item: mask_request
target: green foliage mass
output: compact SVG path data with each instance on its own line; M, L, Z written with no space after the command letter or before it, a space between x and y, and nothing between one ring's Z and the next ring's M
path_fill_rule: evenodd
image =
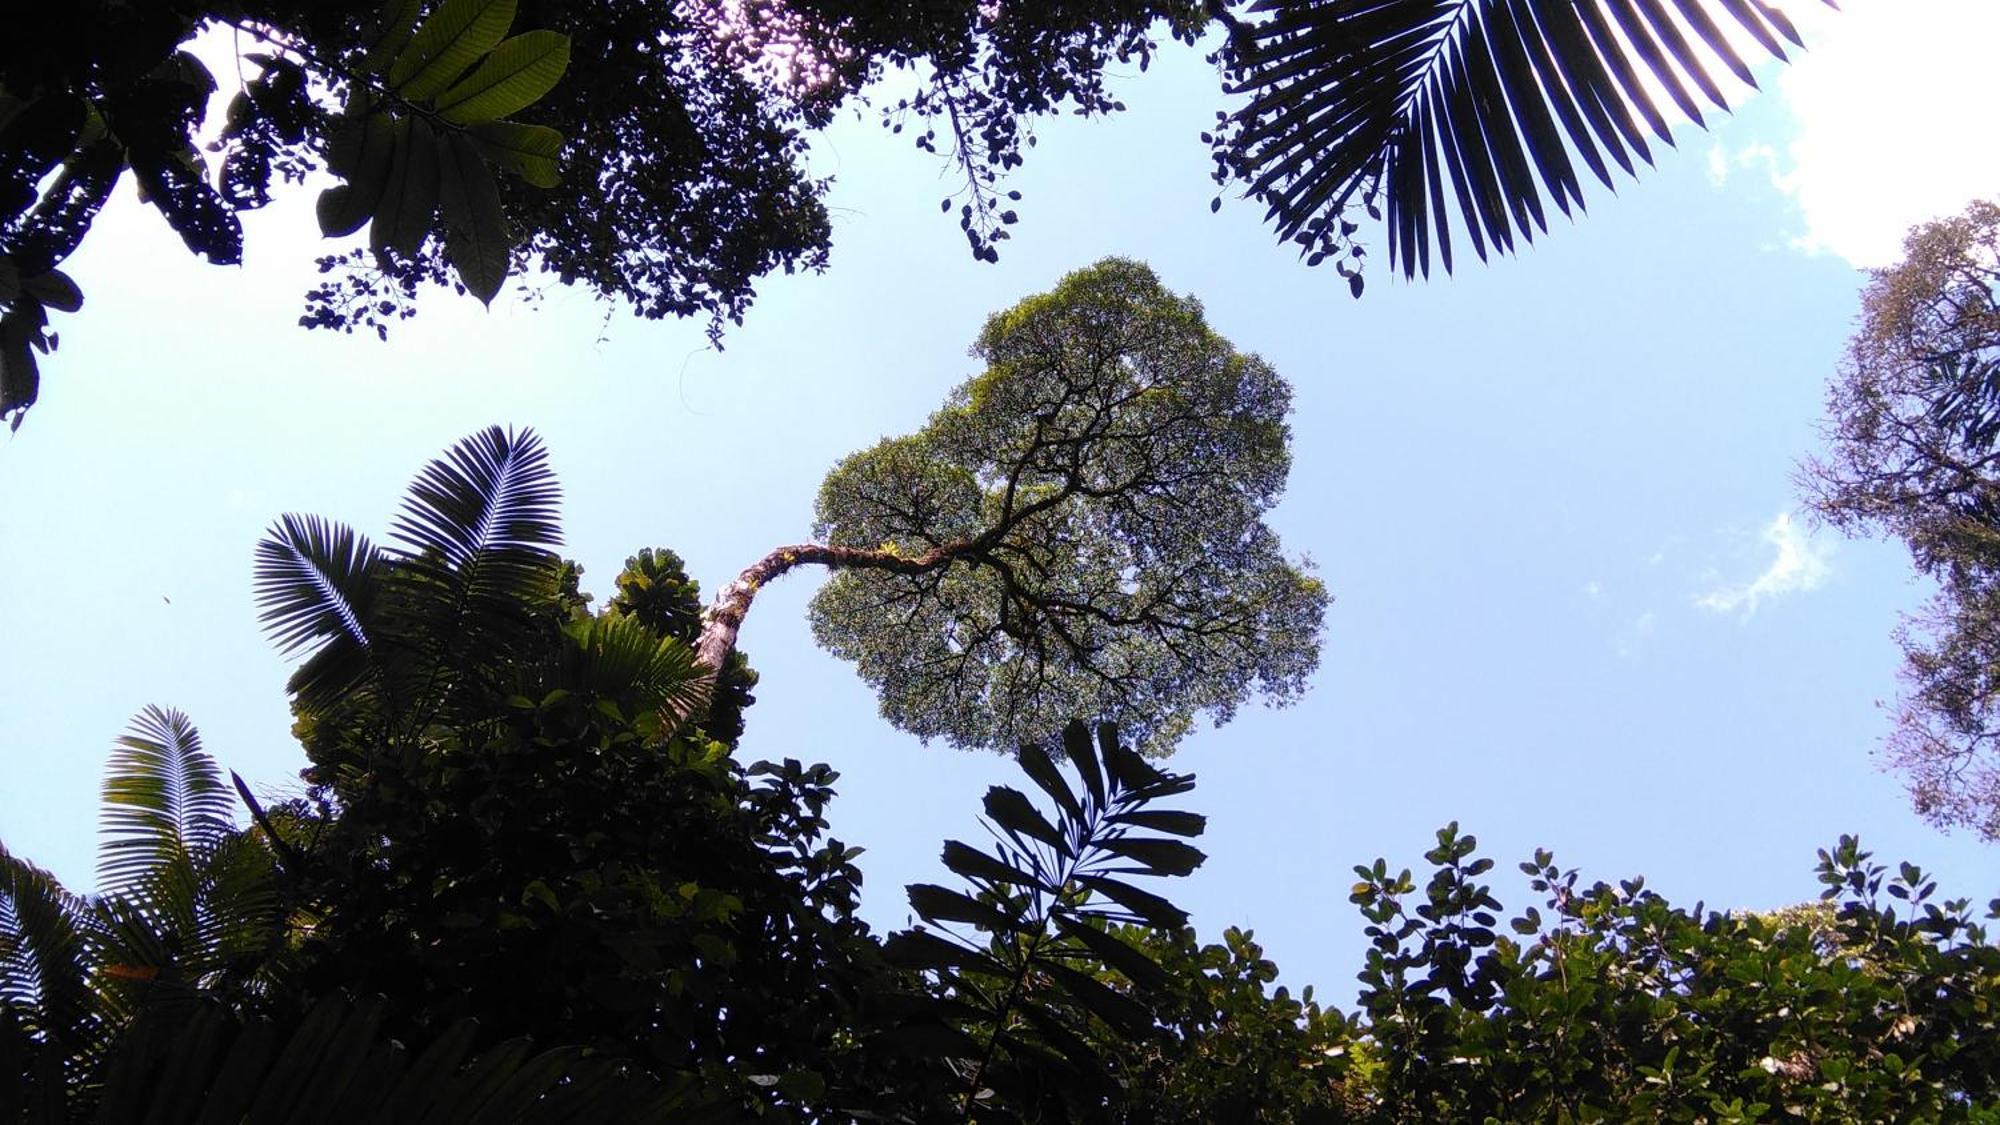
M653 633L692 646L702 627L702 607L699 584L687 575L682 558L672 550L647 548L626 560L625 567L615 580L616 592L608 602L609 612L634 618ZM700 730L705 735L734 749L744 729L743 711L756 701L752 691L759 678L742 652L733 649L713 686Z
M873 564L841 567L812 602L814 634L878 691L884 716L903 730L963 747L1009 749L1078 715L1116 722L1150 753L1167 753L1201 714L1222 723L1252 694L1280 704L1299 695L1316 666L1326 590L1303 566L1287 559L1263 518L1283 489L1289 466L1289 387L1261 358L1239 352L1206 325L1198 301L1169 293L1141 263L1113 259L1067 276L1055 289L991 318L972 350L987 369L959 387L922 430L853 455L830 472L819 494L815 534L831 545L874 553Z
M636 556L611 607L595 615L557 554L556 487L533 436L491 430L468 439L418 475L388 549L311 516L281 518L259 551L258 593L275 640L307 654L291 685L309 781L305 796L263 807L237 784L254 826L237 828L222 776L183 715L149 709L109 760L101 892L83 897L0 849L0 1120L125 1123L236 1120L468 1120L1314 1122L1503 1121L2000 1121L2000 951L1966 899L1945 899L1921 868L1879 864L1850 837L1820 855L1821 904L1766 915L1676 908L1637 880L1587 885L1543 851L1520 868L1543 902L1507 919L1472 836L1440 830L1424 882L1378 858L1350 888L1369 940L1354 1014L1290 993L1247 932L1204 947L1158 883L1198 869L1205 818L1177 804L1195 785L1127 748L1109 724L1021 745L1022 786L994 786L982 802L988 843L946 842L941 859L957 882L908 887L914 927L882 939L860 921L858 852L829 834L834 770L788 761L747 766L687 718L709 679L684 640L693 592L670 551Z

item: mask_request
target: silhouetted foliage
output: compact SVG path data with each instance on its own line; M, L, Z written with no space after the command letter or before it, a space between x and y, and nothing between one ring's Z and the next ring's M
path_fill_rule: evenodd
M1350 888L1370 939L1352 1016L1291 995L1246 932L1204 948L1155 881L1197 870L1206 818L1170 804L1195 785L1127 748L1109 723L1021 744L1016 761L1032 787L994 786L983 801L989 846L947 841L941 860L960 884L908 887L916 927L880 940L859 918L859 853L830 834L833 769L790 761L742 766L700 722L718 679L689 644L696 595L670 551L635 556L610 607L594 615L558 554L557 488L534 436L491 429L467 439L417 476L388 549L317 517L284 516L258 550L257 593L274 640L306 657L290 684L309 790L267 808L236 784L255 826L236 829L218 771L182 715L146 711L111 763L106 788L104 892L82 897L0 850L0 1120L183 1121L249 1104L248 1120L401 1120L420 1103L435 1120L590 1119L1393 1123L1416 1120L1989 1121L2000 1103L2000 952L1966 898L1947 899L1915 864L1888 871L1849 837L1819 856L1823 903L1768 914L1675 908L1637 879L1589 886L1542 851L1520 868L1544 901L1507 920L1472 836L1440 830L1425 884L1378 858Z
M1411 0L1399 4L1364 0L1262 0L1249 6L1263 20L1236 24L1219 54L1230 86L1250 99L1233 113L1220 113L1210 135L1219 186L1240 186L1311 265L1330 260L1360 296L1364 250L1355 240L1357 204L1373 219L1386 218L1386 242L1405 276L1430 273L1433 243L1444 272L1453 268L1452 227L1459 226L1478 257L1508 252L1549 228L1543 193L1564 216L1583 209L1585 174L1613 188L1613 165L1629 176L1653 159L1647 135L1671 147L1670 121L1654 104L1663 93L1686 119L1705 125L1700 100L1727 111L1726 97L1709 73L1718 62L1751 88L1757 81L1730 41L1731 31L1746 33L1773 57L1787 58L1783 40L1803 44L1778 4L1677 0L1673 10L1657 0Z
M1124 108L1106 84L1112 66L1147 66L1164 39L1193 43L1213 21L1228 32L1215 54L1230 89L1250 98L1209 132L1219 185L1240 185L1310 262L1332 260L1359 296L1362 257L1355 206L1377 217L1386 198L1391 254L1427 273L1433 237L1449 269L1451 202L1480 256L1546 229L1545 189L1561 211L1582 203L1580 165L1603 182L1652 158L1644 132L1671 143L1641 68L1697 123L1695 93L1723 105L1695 39L1745 82L1751 75L1720 27L1739 25L1779 58L1795 32L1776 6L1735 0L1584 4L1523 0L1435 0L1386 6L1354 0L1261 0L1239 17L1224 0L1096 0L1061 4L799 0L662 4L639 0L200 0L137 5L107 0L13 6L0 39L0 415L17 421L39 394L39 360L56 342L47 313L76 311L82 292L56 268L75 250L126 169L195 253L221 263L242 258L237 214L320 168L344 181L320 198L320 228L336 238L369 227L369 247L326 255L302 324L386 333L428 283L446 283L490 301L508 276L536 272L619 301L643 317L706 316L712 335L742 318L763 275L824 267L830 240L824 181L806 172L807 138L889 71L910 71L913 91L872 105L885 124L946 161L956 185L944 198L977 258L992 261L1018 218L1021 194L1003 182L1033 144L1035 118L1066 109L1097 116ZM248 79L212 131L206 104L216 80L186 47L203 30L226 32ZM198 146L213 133L214 170Z

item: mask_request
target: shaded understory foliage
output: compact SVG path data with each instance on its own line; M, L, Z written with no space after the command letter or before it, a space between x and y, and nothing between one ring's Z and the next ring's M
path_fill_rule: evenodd
M1945 900L1916 866L1887 870L1848 838L1819 857L1824 902L1770 915L1676 908L1637 881L1587 885L1544 852L1520 866L1542 902L1506 921L1472 837L1441 830L1425 884L1377 859L1350 889L1371 941L1353 1014L1275 986L1277 970L1246 932L1203 947L1158 882L1197 870L1205 818L1180 806L1195 779L1158 768L1102 724L1018 748L1023 785L992 787L982 805L989 843L946 842L940 859L956 882L908 887L915 927L884 938L859 919L859 852L831 835L832 768L790 760L743 765L730 750L751 674L719 677L694 656L697 592L668 551L633 558L606 609L592 613L557 545L556 493L537 442L495 429L468 439L417 477L387 549L327 520L283 517L258 550L257 593L274 640L306 657L289 684L306 766L304 795L263 804L237 783L251 825L235 825L227 784L183 715L143 713L109 764L101 892L75 896L29 863L0 851L0 1118L40 1121L351 1120L1177 1121L1400 1122L1415 1120L1994 1121L2000 1113L2000 953L1966 899Z

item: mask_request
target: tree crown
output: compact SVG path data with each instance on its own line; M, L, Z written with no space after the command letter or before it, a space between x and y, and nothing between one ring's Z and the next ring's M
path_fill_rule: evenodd
M1152 753L1169 751L1198 714L1224 722L1253 693L1280 704L1301 693L1315 667L1326 592L1305 564L1288 561L1263 516L1279 498L1288 468L1289 387L1264 360L1238 351L1205 323L1199 301L1171 293L1140 263L1115 258L1067 276L1055 289L991 317L971 351L987 368L960 386L922 430L854 454L831 471L819 495L815 533L828 544L868 555L843 564L813 603L815 635L881 693L883 714L904 730L964 747L1009 748L1071 714L1117 721Z

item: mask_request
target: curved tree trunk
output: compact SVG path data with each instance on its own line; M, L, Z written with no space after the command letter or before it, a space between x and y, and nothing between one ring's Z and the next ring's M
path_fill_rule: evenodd
M832 569L857 568L887 570L912 574L938 569L974 549L971 541L959 541L936 548L920 556L910 557L887 551L806 543L777 548L740 573L735 580L724 586L703 614L703 626L696 645L697 655L711 677L720 672L734 648L740 628L759 588L800 565L820 565Z

